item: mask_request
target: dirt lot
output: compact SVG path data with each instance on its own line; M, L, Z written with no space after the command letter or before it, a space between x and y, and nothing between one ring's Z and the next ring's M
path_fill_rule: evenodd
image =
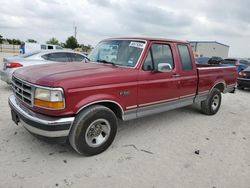
M214 116L207 116L200 113L197 106L188 107L137 120L120 124L117 136L111 148L98 156L88 157L79 156L67 145L49 144L39 140L31 135L21 126L16 126L11 120L7 99L12 90L4 83L0 81L0 154L1 158L0 169L0 187L78 187L141 187L146 188L175 187L230 188L242 188L250 186L250 126L249 122L250 102L250 91L239 91L235 94L229 94L223 95L223 101L220 111ZM194 153L199 149L199 155Z

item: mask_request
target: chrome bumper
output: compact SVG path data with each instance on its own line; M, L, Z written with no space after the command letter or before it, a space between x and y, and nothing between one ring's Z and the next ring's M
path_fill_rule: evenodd
M44 115L34 112L30 110L24 106L18 101L14 95L9 96L9 105L11 109L12 113L12 119L17 125L19 121L28 131L37 135L48 137L67 137L69 134L71 126L75 118L73 117L67 117L63 118L57 117L52 117Z

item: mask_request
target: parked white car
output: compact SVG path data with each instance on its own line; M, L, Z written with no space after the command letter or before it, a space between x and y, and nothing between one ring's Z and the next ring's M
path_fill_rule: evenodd
M20 53L23 54L30 53L35 51L46 50L62 50L63 48L61 46L48 44L43 44L35 43L25 42L21 44L20 49Z
M77 52L69 50L55 50L51 51L51 50L46 51L42 50L43 51L39 51L28 53L23 55L15 56L3 59L3 65L0 71L1 80L6 82L6 83L10 84L13 72L18 69L24 67L34 65L46 64L58 62L80 62L87 58L84 54Z

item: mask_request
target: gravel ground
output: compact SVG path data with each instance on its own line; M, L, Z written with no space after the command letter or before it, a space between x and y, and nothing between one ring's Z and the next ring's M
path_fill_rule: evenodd
M220 110L215 116L207 116L200 113L198 105L194 105L145 118L122 123L119 127L115 141L109 149L100 155L89 157L80 156L73 151L69 145L49 144L38 139L29 134L22 126L16 126L11 120L7 99L12 90L4 83L0 81L0 154L1 158L0 169L0 187L93 187L137 187L150 188L169 187L173 188L177 187L228 188L244 188L250 187L250 126L249 122L250 102L250 91L239 91L235 94L229 94L223 95L223 102Z

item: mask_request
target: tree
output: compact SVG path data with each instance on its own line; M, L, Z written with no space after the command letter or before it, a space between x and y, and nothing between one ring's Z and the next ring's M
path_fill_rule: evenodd
M53 37L46 42L48 44L56 45L60 45L59 41L54 37Z
M0 35L0 44L4 43L2 42L7 42L8 44L17 45L21 45L21 40L19 39L14 39L4 38L2 37L4 36Z
M65 48L65 43L61 42L60 45L61 47Z
M27 39L26 43L27 42L34 43L37 43L37 41L33 39Z
M64 47L67 48L74 49L79 47L79 45L76 38L74 36L70 36L70 38L69 36L65 43Z
M12 44L17 45L21 45L21 41L18 39L12 39Z
M91 45L87 45L87 46L83 44L80 45L80 46L84 52L88 52L92 50L93 49Z
M8 42L8 44L12 44L12 39L5 38L7 39L4 40Z

